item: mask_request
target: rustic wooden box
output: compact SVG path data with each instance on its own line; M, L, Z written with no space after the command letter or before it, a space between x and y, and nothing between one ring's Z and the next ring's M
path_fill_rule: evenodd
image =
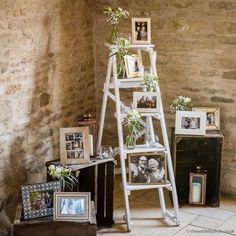
M71 222L61 221L53 221L53 218L51 217L42 218L34 220L29 220L25 221L21 219L22 213L22 207L20 203L17 208L13 229L13 235L16 236L96 236L96 234L97 228L94 207L93 209L91 209L93 216L94 214L93 221L94 222L88 223Z
M220 132L216 133L208 133L204 136L182 135L177 135L174 133L174 129L172 129L171 144L173 165L175 174L177 192L178 194L178 199L180 204L189 204L189 173L194 170L196 166L200 164L207 169L206 199L206 205L209 206L215 207L219 206L220 202L220 194L221 172L222 150L223 140L223 136Z

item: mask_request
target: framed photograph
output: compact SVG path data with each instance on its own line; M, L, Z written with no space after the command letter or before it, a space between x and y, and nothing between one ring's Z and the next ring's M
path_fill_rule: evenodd
M177 134L196 135L205 135L206 133L206 112L202 112L186 111L178 111L176 112L175 129L175 133Z
M86 222L90 221L91 208L90 201L90 192L60 192L54 194L54 200L55 204L53 217L54 216L54 221L71 221Z
M167 168L165 155L161 155L156 153L141 153L137 154L130 154L128 155L129 167L129 183L132 184L165 184L167 181Z
M149 18L132 18L132 44L150 44L151 42L151 19Z
M125 55L124 57L125 67L127 78L140 77L143 75L142 67L142 59L140 54L133 54L129 55Z
M79 164L88 163L90 159L89 152L90 154L89 147L89 127L76 127L72 128L60 128L60 155L61 163L64 164Z
M192 110L197 112L201 111L206 112L206 130L220 130L220 108L218 107L196 107L192 108Z
M44 217L53 215L53 196L54 192L58 192L61 191L61 182L59 181L52 181L52 182L33 184L21 186L21 191L23 210L24 219L26 220L36 218Z
M159 97L157 92L133 92L133 102L134 108L141 112L158 112L159 110Z
M190 173L189 178L189 204L204 205L205 205L206 192L207 174L205 173Z

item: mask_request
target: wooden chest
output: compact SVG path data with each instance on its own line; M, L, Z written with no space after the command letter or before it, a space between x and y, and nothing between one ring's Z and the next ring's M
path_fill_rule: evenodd
M187 204L189 200L189 173L199 164L207 169L206 198L206 205L209 206L215 207L219 206L220 202L220 194L221 172L222 149L223 141L223 135L220 133L213 133L202 136L182 135L178 135L174 134L174 128L172 131L172 140L171 144L172 154L173 163L176 181L176 186L178 195L178 199L180 204Z
M96 236L96 232L97 228L94 208L92 209L91 210L93 215L94 215L92 223L67 222L65 221L53 221L52 217L40 218L41 219L23 221L21 217L21 212L22 207L20 203L17 208L17 210L14 222L13 231L13 235L16 236Z

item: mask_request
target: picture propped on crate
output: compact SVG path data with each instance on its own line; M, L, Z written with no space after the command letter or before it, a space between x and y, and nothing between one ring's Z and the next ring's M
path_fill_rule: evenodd
M61 163L64 164L79 164L88 163L90 159L89 154L89 128L87 127L75 127L73 128L60 128L60 155Z
M61 191L61 182L59 181L53 181L51 182L35 184L32 184L21 186L21 190L22 200L24 219L31 219L36 218L53 215L53 196L54 192L58 192Z
M201 111L202 112L206 112L206 130L220 130L220 108L218 107L193 107L192 110L197 112Z
M128 156L129 162L129 180L130 184L163 184L167 183L167 168L165 155L161 155L156 153L141 153L137 154L131 154Z
M54 208L54 219L55 221L59 220L68 221L89 222L90 220L91 209L90 206L90 192L62 192L58 193L55 193L54 196L55 207Z
M204 112L183 111L182 111L178 111L176 112L175 129L175 133L177 134L196 135L205 135L206 133L206 113Z

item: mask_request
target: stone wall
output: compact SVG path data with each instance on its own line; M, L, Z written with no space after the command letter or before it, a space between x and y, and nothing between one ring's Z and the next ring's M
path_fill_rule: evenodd
M94 82L93 32L93 18L90 14L93 10L93 0L42 0L38 1L20 0L2 0L0 14L0 71L0 197L6 197L19 192L20 185L26 182L26 172L43 171L45 161L59 158L59 127L73 127L77 125L77 119L85 112L95 112L94 97L95 88ZM39 167L42 161L43 168Z
M104 45L106 38L109 37L110 27L106 22L102 13L102 9L108 5L115 7L119 6L131 12L131 17L151 17L152 25L152 43L156 44L156 48L158 55L158 72L166 116L168 129L174 125L174 115L170 113L169 104L172 99L180 95L190 96L194 101L196 106L219 106L221 110L221 129L225 137L222 168L223 170L222 191L236 195L236 182L234 181L236 177L236 150L235 146L236 140L235 134L236 130L236 59L236 5L235 1L229 0L180 0L174 0L168 1L164 0L114 1L107 1L101 0L96 3L95 14L96 19L94 28L95 44L95 54L96 94L98 103L97 108L98 113L100 112L102 92L102 86L105 79L108 51ZM106 128L105 132L104 143L108 143L117 144L116 124L113 117L114 111L114 105L109 104L109 109L106 120ZM130 19L120 25L119 29L125 33L131 33L131 21ZM125 100L128 100L128 94L125 94Z

